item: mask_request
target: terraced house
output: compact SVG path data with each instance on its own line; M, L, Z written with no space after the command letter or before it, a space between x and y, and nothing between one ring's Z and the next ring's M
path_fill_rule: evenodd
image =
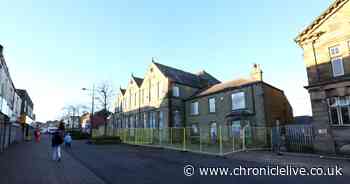
M139 78L132 75L130 80L126 89L120 89L116 104L116 111L114 118L118 128L157 128L180 127L192 127L193 132L197 130L199 126L209 131L214 134L219 125L230 126L243 126L247 124L254 126L274 126L273 122L289 123L292 119L292 109L282 90L276 88L262 81L262 72L258 65L254 65L251 77L247 79L239 79L227 82L221 82L207 72L203 71L196 74L190 73L154 62L152 62L147 71L144 78Z
M329 152L340 151L347 146L350 151L350 0L335 0L330 6L305 29L299 34L295 40L298 45L303 49L304 61L307 69L308 81L308 85L305 87L309 92L311 99L312 109L314 121L313 125L317 128L316 149L322 152Z

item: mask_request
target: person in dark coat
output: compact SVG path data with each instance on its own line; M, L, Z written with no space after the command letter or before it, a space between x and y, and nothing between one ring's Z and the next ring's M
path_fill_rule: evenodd
M56 161L61 161L61 145L63 142L63 138L61 137L59 132L55 132L52 137L52 141L53 155L53 160Z

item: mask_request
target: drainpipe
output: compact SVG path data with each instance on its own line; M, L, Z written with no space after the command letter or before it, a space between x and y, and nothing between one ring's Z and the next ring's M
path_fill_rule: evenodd
M317 56L316 58L316 53L315 44L316 40L315 38L312 42L312 46L314 59L314 62L316 69L317 80L319 83L320 79L320 72L318 67Z

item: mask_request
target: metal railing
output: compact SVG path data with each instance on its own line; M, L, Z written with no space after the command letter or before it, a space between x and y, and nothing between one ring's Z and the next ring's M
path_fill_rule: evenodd
M225 155L230 153L251 150L263 149L270 150L270 137L269 139L270 128L264 127L252 127L248 126L234 130L231 126L219 126L216 130L211 130L208 128L199 128L195 130L191 128L165 128L161 129L147 128L126 128L110 130L108 132L108 136L115 136L120 138L124 143L137 145L152 146L178 150L185 151L195 152L218 155ZM100 137L104 135L104 131L101 129L93 130L93 137Z

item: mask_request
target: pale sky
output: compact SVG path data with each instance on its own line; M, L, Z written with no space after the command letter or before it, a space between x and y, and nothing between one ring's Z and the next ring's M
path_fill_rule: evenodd
M126 86L131 74L142 77L152 58L156 57L161 63L191 72L205 70L223 81L235 79L249 74L252 63L258 63L262 66L265 81L285 91L296 115L311 115L311 108L308 92L302 87L307 85L306 71L302 56L302 51L293 41L297 34L325 9L329 6L331 0L291 0L287 1L271 0L257 1L235 0L191 0L163 1L159 0L89 1L78 0L44 1L26 1L7 0L1 1L0 18L0 43L5 47L4 54L16 88L26 88L34 102L34 110L39 121L45 121L57 118L62 108L66 105L79 103L90 106L90 96L79 89L90 86L94 83L107 80L112 82L115 87Z

